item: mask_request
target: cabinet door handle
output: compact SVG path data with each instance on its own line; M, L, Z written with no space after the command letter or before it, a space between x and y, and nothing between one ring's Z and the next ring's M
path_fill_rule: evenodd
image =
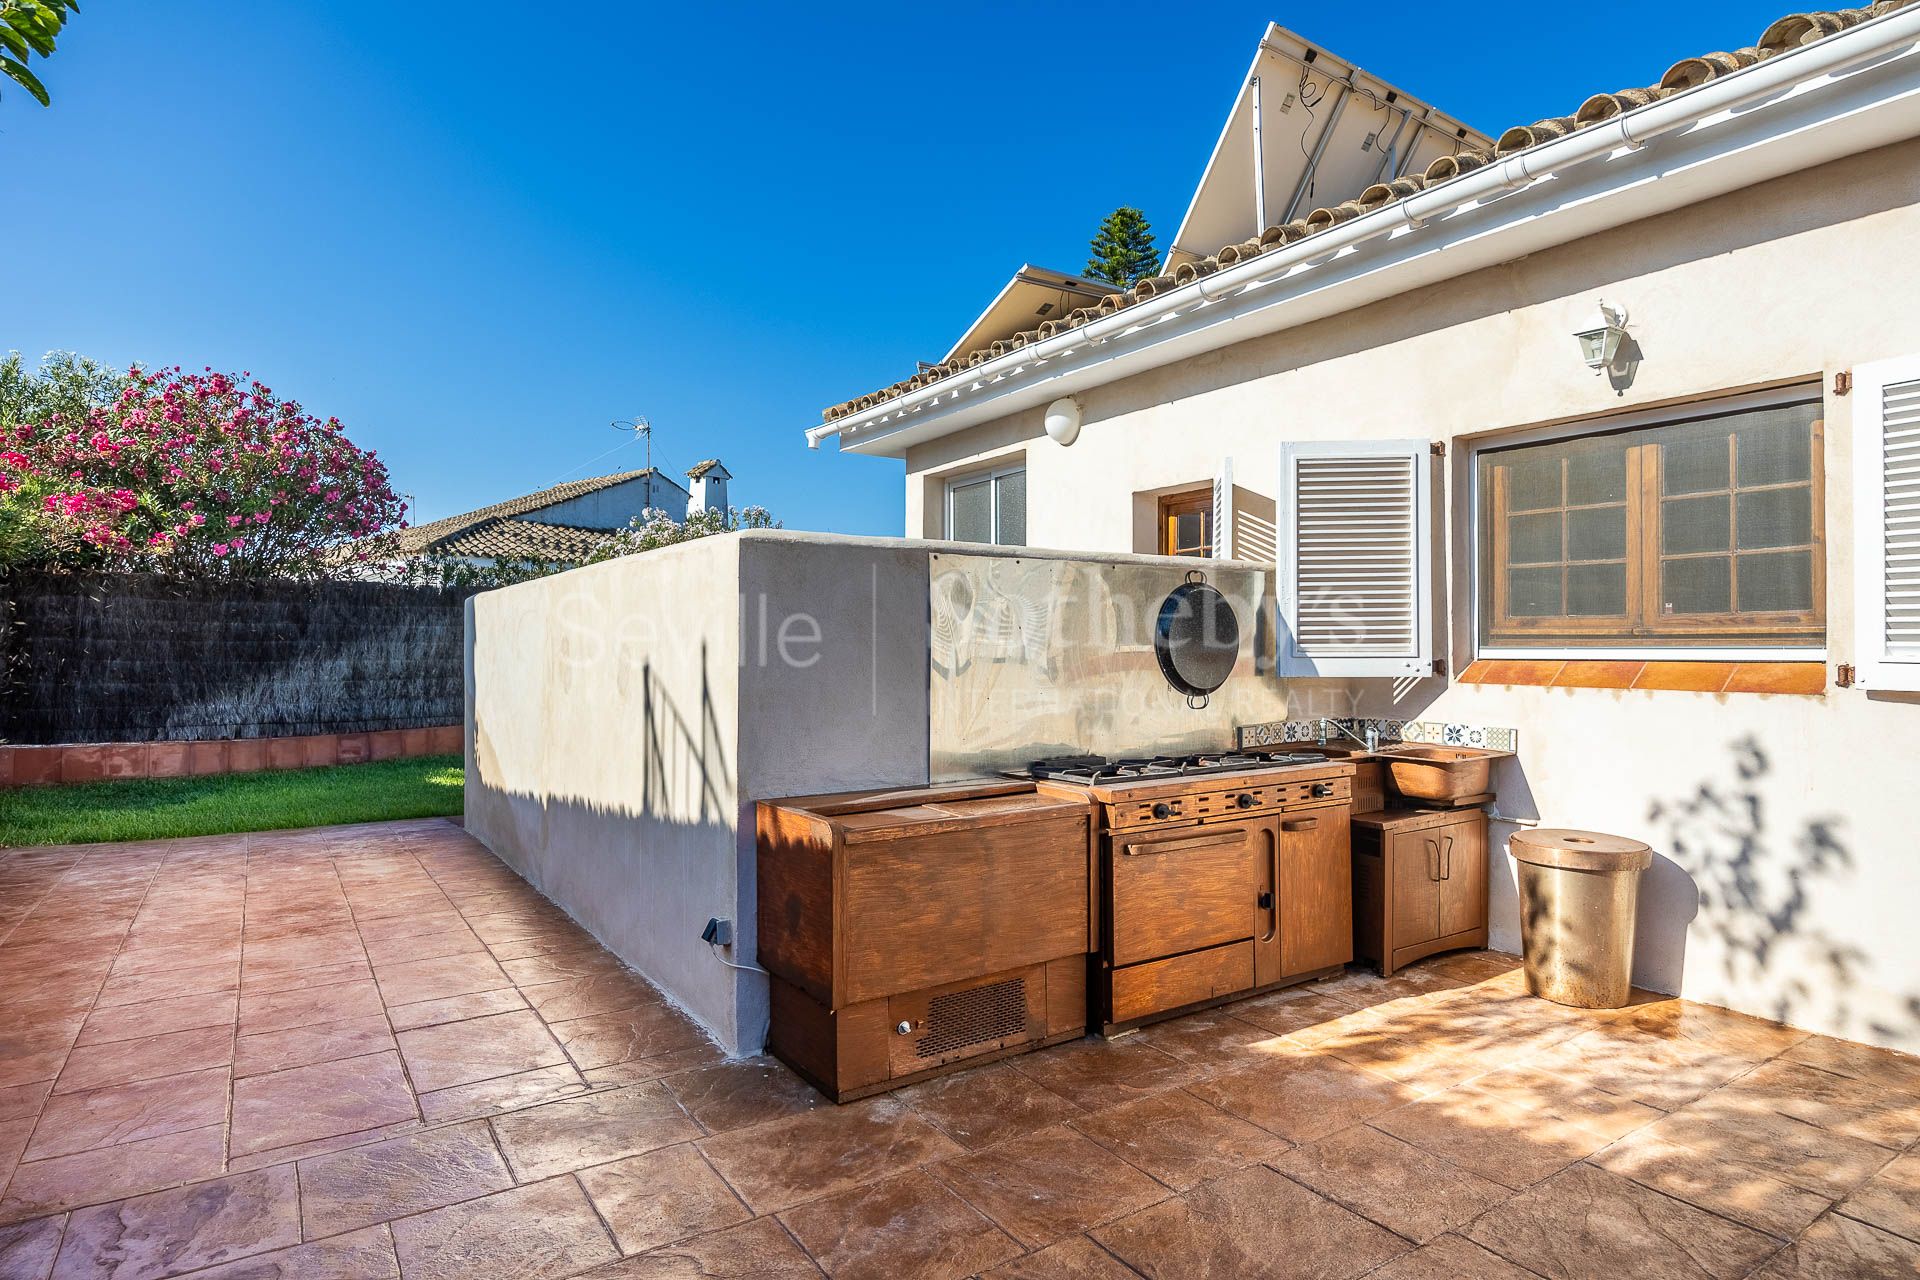
M1439 847L1435 840L1428 838L1423 840L1429 855L1429 877L1431 881L1438 882L1441 878L1439 872Z
M1299 819L1285 820L1281 823L1281 829L1286 832L1297 832L1313 830L1318 828L1320 820L1317 816Z
M1215 834L1157 842L1134 842L1125 844L1121 851L1123 856L1131 857L1180 853L1206 849L1218 850L1231 847L1231 832L1228 839Z
M1445 839L1444 857L1445 861L1445 867L1442 878L1447 880L1451 879L1451 855L1454 838L1448 835Z

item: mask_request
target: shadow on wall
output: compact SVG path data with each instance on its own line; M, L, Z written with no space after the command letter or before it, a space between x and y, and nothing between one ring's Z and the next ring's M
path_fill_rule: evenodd
M1730 776L1703 781L1690 794L1654 801L1647 814L1671 860L1659 859L1651 875L1660 875L1663 864L1689 878L1698 895L1697 931L1718 943L1724 980L1733 989L1774 993L1768 1016L1794 1025L1812 1026L1857 1038L1900 1042L1920 1031L1920 996L1906 992L1892 1013L1876 1002L1868 1008L1862 982L1874 959L1853 942L1833 936L1812 914L1822 888L1854 872L1855 858L1843 839L1842 819L1832 816L1811 817L1793 831L1770 828L1768 809L1773 764L1761 742L1750 735L1733 743ZM1672 891L1669 874L1643 887L1642 923L1647 921L1647 902Z

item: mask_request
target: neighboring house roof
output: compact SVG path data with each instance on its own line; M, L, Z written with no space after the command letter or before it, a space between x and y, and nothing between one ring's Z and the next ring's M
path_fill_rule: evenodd
M608 535L609 530L539 522L528 518L535 513L582 497L656 474L648 468L568 482L469 512L364 540L367 553L376 557L434 554L483 558L570 562L579 560ZM681 487L663 475L658 482L679 491Z
M1870 7L1790 14L1769 25L1753 46L1687 58L1672 65L1657 85L1594 94L1569 115L1548 118L1501 133L1492 149L1471 149L1434 161L1425 171L1371 186L1358 197L1267 229L1257 238L1221 248L1217 253L1103 298L1098 302L929 368L909 379L824 409L823 422L832 423L956 375L998 357L1189 284L1229 266L1296 243L1365 214L1404 201L1432 184L1437 184L1697 86L1907 6L1916 0L1882 0Z
M732 478L730 474L718 459L708 459L696 464L685 473L690 479L699 479L711 472L716 472L720 478L728 479Z

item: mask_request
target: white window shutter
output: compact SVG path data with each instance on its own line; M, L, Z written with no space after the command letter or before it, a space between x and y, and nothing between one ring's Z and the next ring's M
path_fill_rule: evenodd
M1212 557L1219 559L1234 559L1237 555L1234 534L1233 481L1232 459L1228 457L1222 459L1212 490Z
M1853 431L1855 462L1856 665L1859 682L1870 689L1920 691L1920 355L1862 365L1854 369L1854 410Z
M1369 442L1299 442L1282 444L1277 527L1280 626L1276 637L1279 676L1404 677L1431 674L1433 618L1430 445L1425 439Z

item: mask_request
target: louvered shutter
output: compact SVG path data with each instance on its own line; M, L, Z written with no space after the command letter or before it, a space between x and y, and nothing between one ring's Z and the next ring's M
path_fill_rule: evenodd
M1425 439L1371 442L1306 442L1282 444L1277 528L1280 625L1276 641L1278 673L1283 676L1401 677L1431 674L1432 662L1431 452Z
M1870 689L1920 691L1920 355L1859 366L1854 372L1854 408L1857 668L1860 682Z
M1223 459L1213 485L1212 496L1212 535L1211 542L1213 559L1236 559L1237 553L1234 535L1233 481L1231 457Z

